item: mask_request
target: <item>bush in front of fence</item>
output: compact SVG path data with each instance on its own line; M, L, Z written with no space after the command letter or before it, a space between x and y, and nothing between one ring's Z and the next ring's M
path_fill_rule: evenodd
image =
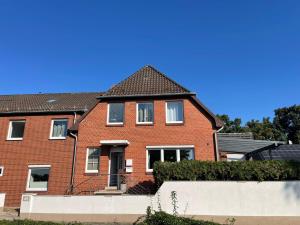
M273 181L296 180L300 180L300 163L292 161L280 161L276 160L262 161L240 161L230 162L222 161L218 162L210 161L190 161L187 160L175 163L171 162L156 162L154 165L154 169L153 173L155 181L159 188L164 181Z
M213 222L207 221L196 220L188 218L187 218L171 215L161 211L162 212L156 212L147 216L144 221L139 223L134 223L137 225L219 225L221 224Z

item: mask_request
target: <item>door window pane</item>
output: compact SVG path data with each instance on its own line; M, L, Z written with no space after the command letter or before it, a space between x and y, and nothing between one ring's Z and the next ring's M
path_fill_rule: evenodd
M110 103L109 106L109 123L123 123L124 113L124 104L122 103Z
M138 103L138 122L141 123L152 123L153 121L153 103Z
M160 161L161 159L161 154L160 150L148 150L148 169L153 169L153 166L156 161Z
M30 168L30 172L29 185L28 184L29 189L40 189L47 190L48 184L49 174L50 168L44 168L40 167L42 168Z
M172 149L165 149L164 152L164 161L175 162L177 161L177 156L176 149L172 150L174 149L170 150Z
M23 138L25 126L25 121L11 121L10 126L11 126L10 129L10 133L9 138L15 139L14 138L20 139Z
M185 160L193 160L194 158L193 150L191 149L180 149L180 161Z
M179 102L167 102L167 122L170 123L183 122L183 105L181 101L177 101Z
M53 123L52 134L52 138L65 138L67 135L67 131L68 121L66 120L53 120L52 123Z

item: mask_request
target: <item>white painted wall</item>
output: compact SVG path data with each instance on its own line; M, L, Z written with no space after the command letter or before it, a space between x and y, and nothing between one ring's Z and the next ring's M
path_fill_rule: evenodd
M34 213L83 214L145 214L147 206L151 206L154 210L158 210L158 203L159 201L163 211L173 213L173 207L171 203L171 192L175 190L177 197L178 213L182 215L208 215L231 216L300 216L300 181L280 182L249 182L197 181L193 182L187 181L185 182L165 182L155 196L136 196L132 195L112 196L39 196L23 195L21 206L21 213Z
M0 211L2 207L3 208L4 207L5 197L5 193L0 193Z

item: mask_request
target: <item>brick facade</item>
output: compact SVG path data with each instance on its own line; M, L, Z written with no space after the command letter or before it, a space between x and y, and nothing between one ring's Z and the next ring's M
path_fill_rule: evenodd
M73 115L30 115L25 116L0 116L0 162L1 166L4 166L4 172L3 176L0 176L0 192L6 193L5 207L19 207L21 195L26 192L26 186L28 174L28 165L51 165L48 186L48 191L44 192L39 192L39 194L64 194L69 185L72 165L72 157L74 142L74 138L68 137L64 140L49 140L51 120L57 118L67 118L69 128L73 123ZM8 129L10 120L15 120L17 119L25 119L26 123L23 140L19 141L8 141L7 138Z
M140 101L129 100L125 102L125 117L123 126L107 126L107 102L100 102L84 119L79 125L78 134L78 142L75 184L77 193L83 193L98 186L99 190L107 186L108 180L107 175L109 172L109 158L110 146L103 147L100 158L100 169L99 173L104 176L85 174L86 152L88 147L100 147L100 140L127 140L131 143L125 147L125 159L133 159L133 171L130 175L130 180L139 183L150 183L153 179L151 173L146 173L146 146L179 145L195 145L195 160L215 160L215 149L213 136L215 129L210 117L197 107L189 98L183 99L184 105L184 123L179 125L167 125L166 120L165 103L167 99L154 100L154 125L136 125L136 103Z

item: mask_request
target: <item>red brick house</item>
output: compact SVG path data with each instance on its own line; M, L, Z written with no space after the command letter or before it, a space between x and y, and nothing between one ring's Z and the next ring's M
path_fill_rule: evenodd
M21 193L27 191L45 194L64 194L68 193L79 194L105 194L104 189L110 190L119 189L121 183L125 183L135 191L134 186L144 190L152 184L152 176L153 162L158 161L205 160L216 160L218 155L216 145L216 131L222 127L222 123L198 100L194 94L152 67L147 65L103 94L92 93L79 97L81 94L66 97L72 102L78 102L77 111L77 119L73 118L75 110L66 112L54 112L49 108L41 113L31 112L6 114L2 112L0 118L0 146L1 150L0 165L4 167L3 175L0 179L0 192L8 193L6 206L17 206L20 200ZM25 129L22 140L9 141L7 138L12 132L17 139L20 132L15 132L11 125L14 120L26 120ZM51 122L54 118L68 119L68 136L62 125L66 127L64 119L55 123ZM56 140L49 138L54 134L65 138ZM28 108L32 102L28 102L21 107ZM65 103L71 105L67 101L57 105L63 108ZM19 123L16 127L23 127ZM127 174L120 176L120 172ZM2 111L6 110L2 107Z

